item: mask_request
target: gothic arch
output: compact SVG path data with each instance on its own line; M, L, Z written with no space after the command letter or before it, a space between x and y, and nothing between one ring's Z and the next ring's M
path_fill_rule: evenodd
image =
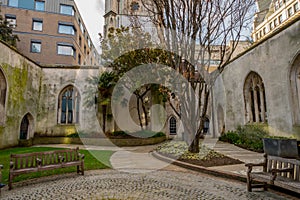
M250 72L246 78L244 84L244 92L245 114L245 118L247 123L258 122L267 123L267 111L266 98L264 84L262 79L258 73L254 72Z
M300 53L298 53L294 60L293 59L292 66L290 72L291 93L292 103L292 108L294 125L300 125L300 84Z
M7 82L4 74L1 68L0 69L0 125L3 125L5 122L5 107L6 103L7 87Z
M20 132L19 139L24 140L26 140L33 137L34 133L34 120L33 116L29 113L27 113L22 119L20 125Z
M73 85L69 85L62 89L58 97L58 99L57 120L58 124L75 124L79 123L80 100L80 95L78 90Z

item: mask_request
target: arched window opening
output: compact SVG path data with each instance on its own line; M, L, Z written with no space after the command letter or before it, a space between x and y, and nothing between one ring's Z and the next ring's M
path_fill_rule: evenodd
M256 122L268 123L267 122L267 110L266 101L265 90L263 82L261 78L257 73L253 72L251 72L246 79L244 87L245 112L246 118L247 123Z
M176 119L173 117L171 117L169 121L169 127L170 135L176 135L177 134Z
M78 91L72 86L68 86L62 91L59 97L58 112L58 123L63 124L72 124L79 123L79 113L80 97Z
M0 125L3 124L4 124L5 120L5 109L6 97L7 85L5 77L2 71L0 69Z
M291 89L292 107L294 125L300 126L300 55L298 55L295 60L294 60L292 65L290 77Z

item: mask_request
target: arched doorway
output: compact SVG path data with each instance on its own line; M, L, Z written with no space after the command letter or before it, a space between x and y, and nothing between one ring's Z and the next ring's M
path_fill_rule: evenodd
M28 114L26 114L23 118L21 122L20 129L20 135L19 139L22 140L26 140L33 136L33 118L29 112Z
M171 117L169 121L169 131L170 135L176 135L177 133L177 123L175 117Z

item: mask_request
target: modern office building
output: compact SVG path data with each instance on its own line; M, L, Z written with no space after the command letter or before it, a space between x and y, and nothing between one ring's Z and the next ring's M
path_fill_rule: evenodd
M300 14L300 0L257 0L256 2L258 11L255 16L253 29L252 36L254 42L258 41L274 32L278 30L286 24L292 21L297 18Z
M17 44L17 48L21 53L43 66L65 66L88 65L90 66L99 65L99 55L93 44L85 26L82 18L73 0L2 0L1 13L10 23L14 25L14 33L17 34L20 40Z

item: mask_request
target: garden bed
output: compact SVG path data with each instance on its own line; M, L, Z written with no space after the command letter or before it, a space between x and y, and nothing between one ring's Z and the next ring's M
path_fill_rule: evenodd
M192 153L188 152L188 147L186 143L182 141L169 141L157 147L156 152L164 156L184 162L188 163L205 167L219 166L226 165L240 164L244 163L240 161L226 156L216 152L215 151L210 149L205 146L200 146L200 152L198 153Z

